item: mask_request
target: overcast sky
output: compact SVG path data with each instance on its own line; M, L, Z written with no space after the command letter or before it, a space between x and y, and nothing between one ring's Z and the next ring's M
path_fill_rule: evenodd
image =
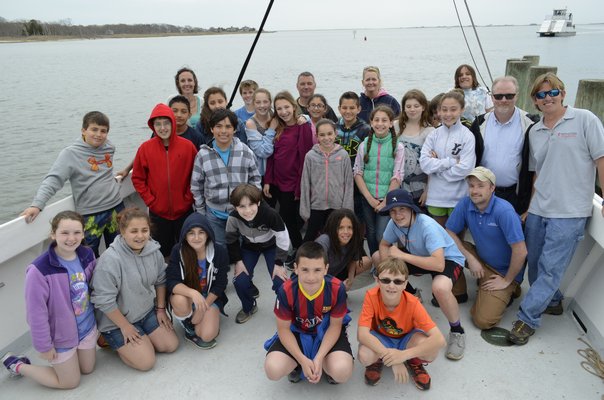
M0 17L10 20L21 19L35 19L47 22L70 19L72 24L149 23L165 23L182 26L207 27L247 26L258 27L269 1L265 0L3 0L0 9ZM271 13L265 28L269 30L350 28L381 28L421 26L458 25L452 0L275 0ZM568 3L576 24L603 22L602 0L551 1L547 0L467 0L476 25L499 24L520 24L541 23L545 15L551 13L553 7L563 7ZM464 23L468 22L463 0L456 0Z

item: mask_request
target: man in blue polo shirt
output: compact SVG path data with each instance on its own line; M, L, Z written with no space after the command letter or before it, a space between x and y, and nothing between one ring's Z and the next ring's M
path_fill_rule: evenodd
M472 276L478 279L478 294L471 311L474 324L481 329L488 329L494 326L500 321L507 306L513 297L518 297L524 272L523 267L527 254L520 218L510 203L494 195L496 184L495 174L485 167L476 167L466 178L469 189L469 195L458 202L446 224L447 231L466 258ZM475 246L463 241L459 236L467 226L475 242Z

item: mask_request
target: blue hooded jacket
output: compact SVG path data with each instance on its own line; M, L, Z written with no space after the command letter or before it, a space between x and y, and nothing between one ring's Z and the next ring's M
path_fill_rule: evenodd
M207 281L207 292L215 294L217 298L215 302L224 315L224 307L228 301L225 291L228 282L227 275L229 268L229 261L228 254L225 247L220 245L216 245L214 233L206 217L194 211L185 221L181 230L180 241L173 247L166 272L166 279L167 293L168 297L172 294L174 287L180 283L185 284L185 267L181 249L182 245L186 239L187 232L196 227L200 228L207 233L208 239L206 245Z

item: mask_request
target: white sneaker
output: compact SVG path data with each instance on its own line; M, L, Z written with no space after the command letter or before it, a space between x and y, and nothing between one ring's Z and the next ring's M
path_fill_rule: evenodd
M454 332L450 332L448 340L447 349L445 355L448 359L455 360L459 360L464 357L465 345L465 334L458 333Z

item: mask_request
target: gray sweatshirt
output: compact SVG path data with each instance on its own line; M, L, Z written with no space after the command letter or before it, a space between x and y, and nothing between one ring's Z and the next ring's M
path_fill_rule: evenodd
M70 180L76 211L83 215L92 214L108 210L116 206L122 201L119 191L119 186L114 177L113 168L113 156L116 148L108 141L96 148L87 143L80 137L76 142L62 150L46 176L40 185L31 205L42 210L50 198L63 187L66 181Z
M118 235L110 247L99 257L91 283L91 302L94 304L98 330L102 332L118 328L106 315L106 314L118 308L130 323L137 322L153 309L156 295L155 286L164 286L166 278L165 271L166 267L164 259L160 251L160 245L150 238L140 254L133 252L127 245L122 236Z
M354 206L353 199L353 178L349 155L340 145L336 144L333 150L328 154L321 151L319 145L315 144L305 157L301 180L300 215L305 221L309 218L311 210L321 210L345 208L353 210Z

